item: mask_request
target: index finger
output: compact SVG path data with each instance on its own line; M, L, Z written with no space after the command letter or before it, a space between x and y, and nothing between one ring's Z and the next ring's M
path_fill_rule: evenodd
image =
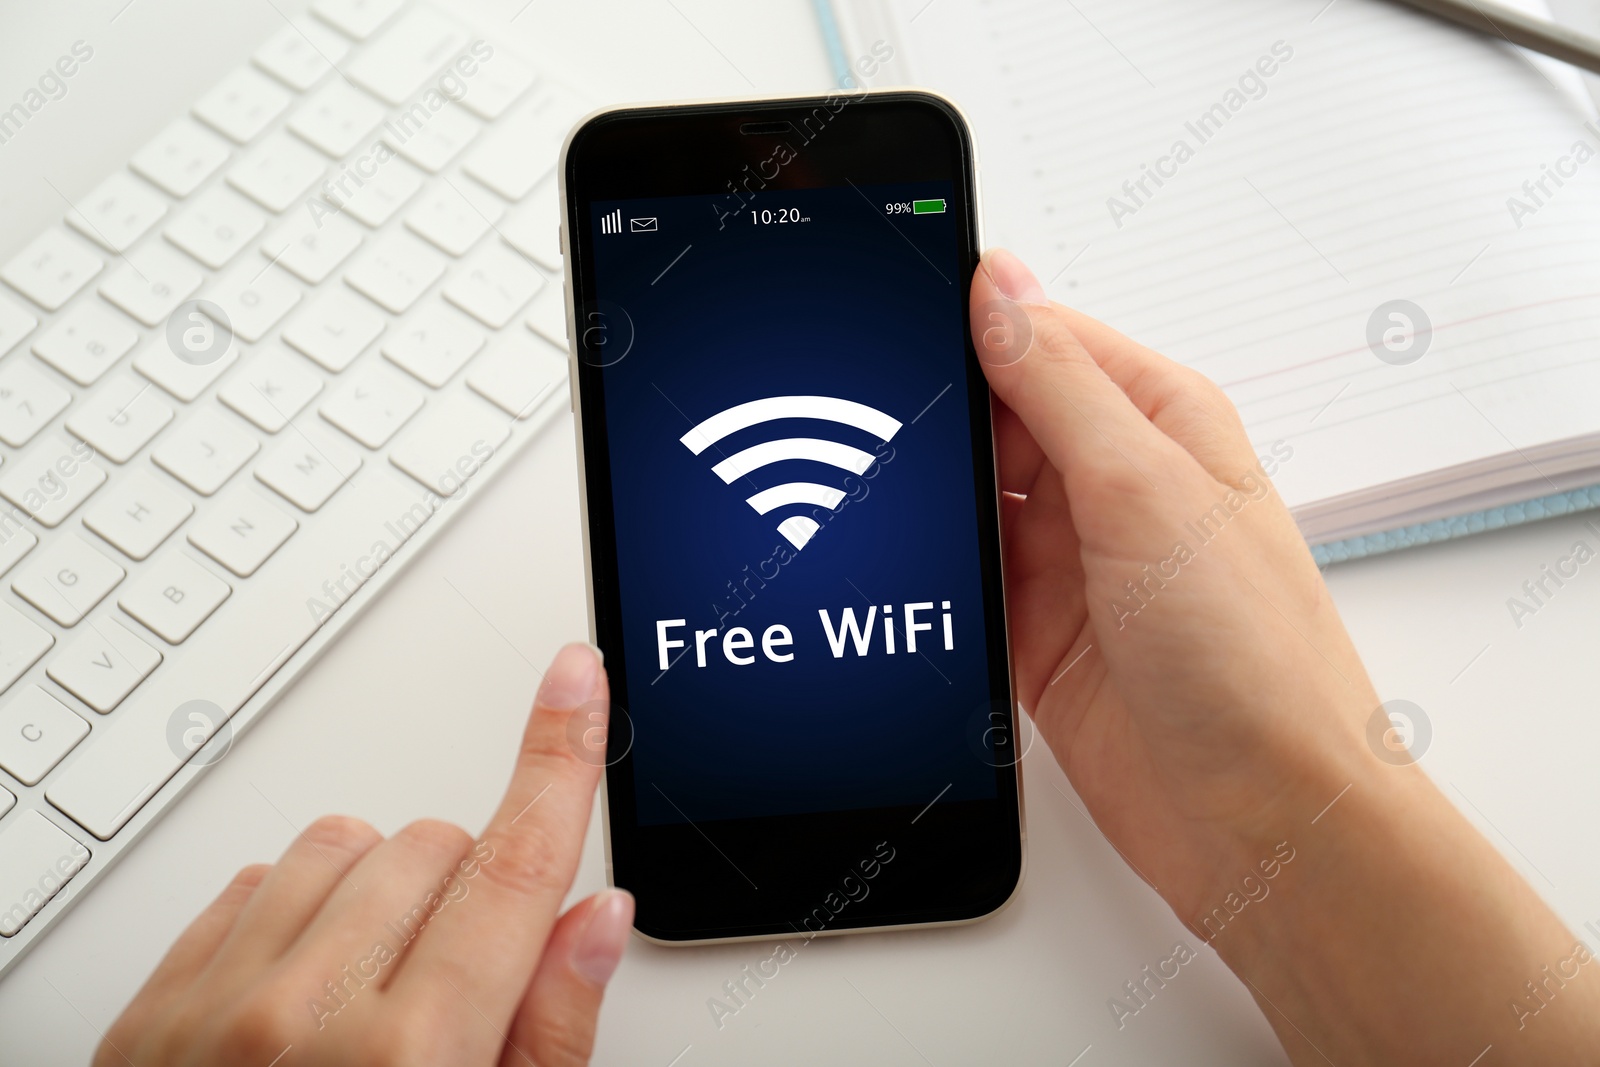
M569 741L572 718L609 706L609 688L598 651L585 644L569 644L557 653L539 689L521 744L510 785L478 844L447 883L432 921L417 936L389 988L393 994L434 997L457 1006L460 1016L471 1021L480 1013L504 1033L535 970L577 869L602 762L583 758Z

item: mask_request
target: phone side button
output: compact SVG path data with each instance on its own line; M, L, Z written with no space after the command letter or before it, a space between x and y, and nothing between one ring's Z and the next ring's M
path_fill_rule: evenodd
M572 303L570 299L569 282L563 274L563 306L565 310L568 343L574 356L578 351L578 343L573 323L572 312ZM569 374L569 412L576 412L577 375L577 361L573 358Z

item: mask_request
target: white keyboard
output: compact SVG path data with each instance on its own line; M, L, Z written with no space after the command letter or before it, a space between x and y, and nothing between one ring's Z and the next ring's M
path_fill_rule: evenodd
M538 432L569 396L555 164L564 133L585 109L571 92L541 79L536 68L435 8L396 0L315 0L308 17L284 28L9 261L0 266L0 966L1 974L195 778L457 509L460 499Z

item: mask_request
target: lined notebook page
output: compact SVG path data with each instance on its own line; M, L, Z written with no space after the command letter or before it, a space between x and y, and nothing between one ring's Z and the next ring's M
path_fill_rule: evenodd
M886 0L906 66L894 73L951 94L968 112L979 134L988 241L1012 246L1034 266L1053 294L1213 377L1235 399L1261 452L1280 439L1295 449L1274 480L1310 532L1329 501L1405 493L1393 512L1425 502L1431 473L1466 464L1506 481L1533 481L1539 495L1584 484L1560 443L1600 432L1600 129L1575 84L1505 46L1376 0L1024 0ZM1405 367L1385 363L1368 346L1368 325L1376 308L1394 299L1414 302L1433 323L1423 358Z

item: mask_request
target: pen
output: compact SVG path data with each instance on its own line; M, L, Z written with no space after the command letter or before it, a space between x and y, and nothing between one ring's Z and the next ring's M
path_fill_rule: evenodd
M1539 18L1527 15L1490 0L1398 0L1404 4L1457 24L1541 53L1593 73L1600 74L1600 38Z

